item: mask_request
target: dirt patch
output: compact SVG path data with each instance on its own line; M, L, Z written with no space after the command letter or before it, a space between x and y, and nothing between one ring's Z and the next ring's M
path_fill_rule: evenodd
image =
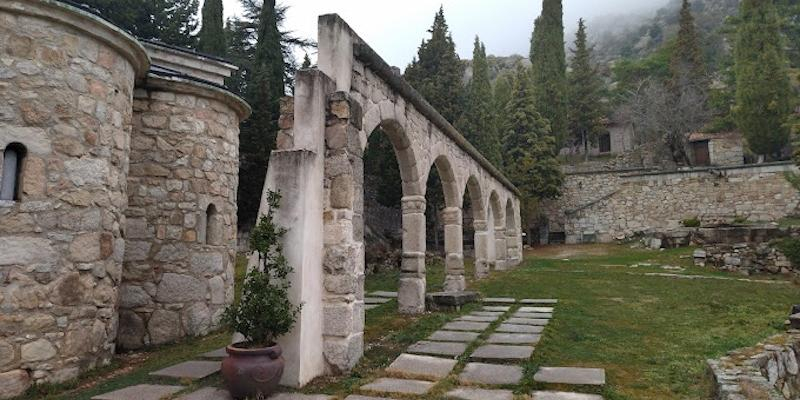
M609 254L617 246L605 244L589 244L585 245L555 245L541 246L526 250L525 253L526 256L549 259L566 259L581 258L593 256L603 256Z

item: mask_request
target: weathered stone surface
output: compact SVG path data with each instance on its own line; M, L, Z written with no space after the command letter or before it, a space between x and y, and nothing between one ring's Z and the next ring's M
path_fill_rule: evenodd
M516 303L516 299L512 298L486 298L482 299L483 303L494 304L512 304Z
M428 339L430 341L455 342L468 343L473 341L477 339L480 334L476 332L446 331L437 331L432 334Z
M462 354L466 351L467 345L463 343L449 342L440 342L420 341L411 346L406 351L410 353L443 356L458 356Z
M1 373L0 374L0 398L6 399L18 396L24 393L31 385L31 380L27 371L23 370L13 370Z
M451 359L446 359L433 357L408 354L401 354L385 371L391 374L396 374L402 377L416 377L426 379L433 379L433 380L445 378L453 369L458 361Z
M389 298L369 297L368 297L364 299L365 304L384 304L389 302L392 300Z
M496 316L480 316L470 315L466 315L458 318L456 321L463 322L479 322L490 323L495 321L500 318Z
M215 276L221 274L224 268L224 259L222 253L212 252L208 252L206 253L192 253L190 260L191 272L197 276L204 276L208 275Z
M192 336L199 336L207 334L211 327L211 313L208 307L203 303L194 303L185 308L182 314L183 329L186 334Z
M334 396L324 395L306 394L292 393L277 393L269 398L269 400L333 400Z
M539 304L544 305L553 305L558 303L558 299L524 299L519 302L524 305L535 305Z
M552 319L552 313L529 313L517 312L512 315L512 317L516 318L539 319Z
M483 360L489 361L506 360L520 361L529 359L533 353L534 347L530 346L495 345L493 344L480 346L470 357L471 359L480 361Z
M0 265L26 265L51 263L57 256L49 240L27 237L0 237L0 254L4 254L0 261Z
M174 394L184 389L184 387L180 386L155 385L145 384L141 384L96 396L92 397L92 400L160 400L166 397Z
M506 324L527 325L545 326L549 323L550 319L528 318L510 318L504 322L508 323Z
M463 400L513 400L514 396L512 391L508 390L492 390L475 388L461 387L450 391L446 394L448 398Z
M471 313L468 315L481 316L488 316L499 317L505 314L503 313L505 312L489 311L476 311Z
M0 368L7 369L15 361L16 357L15 347L9 342L4 340L0 340Z
M428 392L434 385L434 383L430 382L415 380L398 379L388 378L381 378L372 383L363 386L359 389L365 391L383 393L391 393L415 395L422 395Z
M165 310L157 310L152 315L147 324L150 341L154 344L164 344L176 340L180 335L180 325L175 322L180 320L179 313Z
M477 363L468 363L465 367L463 371L459 376L459 381L464 384L508 385L514 385L519 383L523 376L523 368L518 366Z
M183 379L189 379L193 380L198 379L202 379L218 372L221 367L221 363L218 361L188 361L150 373L149 375L154 376L167 377Z
M397 298L398 294L397 292L381 291L378 291L370 293L371 296L375 297L396 298Z
M512 333L539 333L543 332L544 328L543 326L527 325L502 324L496 329L497 332Z
M581 385L605 385L605 373L604 369L584 368L555 367L541 367L534 376L534 380L538 382L562 384Z
M591 394L574 393L566 392L544 391L535 391L531 393L533 400L603 400L603 396Z
M180 396L175 400L234 400L230 394L227 390L213 387L206 387L190 393Z
M487 343L496 344L521 344L534 345L538 343L540 339L540 335L532 334L506 333L494 333L487 339Z
M516 311L519 313L548 313L552 314L555 308L551 307L534 307L524 306L526 307L521 307Z
M394 400L394 399L382 397L365 396L357 395L351 395L347 397L346 396L345 400Z
M226 349L225 347L219 349L204 353L202 356L203 358L212 359L220 359L224 358L228 356Z
M56 356L57 352L56 348L47 339L40 339L33 342L24 344L21 347L21 360L24 362L34 362L47 360Z
M452 331L468 331L479 332L487 329L490 325L489 323L481 322L463 322L458 321L445 324L442 329Z
M484 311L495 312L505 312L509 311L511 307L507 306L484 306L483 309Z
M165 273L162 277L161 281L158 286L156 301L167 303L177 303L195 301L202 301L206 299L207 284L196 278L191 276L172 273Z
M477 301L478 297L478 293L474 292L460 291L453 291L449 292L444 292L430 293L426 295L426 304L429 310L460 310L461 307L472 302Z

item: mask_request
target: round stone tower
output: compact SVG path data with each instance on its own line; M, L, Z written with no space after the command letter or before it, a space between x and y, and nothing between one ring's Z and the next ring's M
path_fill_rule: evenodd
M0 398L22 393L31 383L44 381L57 382L76 377L80 371L108 362L114 352L118 326L117 303L122 274L125 217L134 86L137 79L144 78L150 63L144 47L124 31L85 11L51 0L1 0L0 5L0 160L0 309Z

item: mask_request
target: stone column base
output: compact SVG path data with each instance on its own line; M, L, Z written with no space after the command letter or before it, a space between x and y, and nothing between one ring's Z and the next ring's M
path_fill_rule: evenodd
M461 292L466 290L466 280L464 274L458 275L447 275L445 279L444 288L444 292Z

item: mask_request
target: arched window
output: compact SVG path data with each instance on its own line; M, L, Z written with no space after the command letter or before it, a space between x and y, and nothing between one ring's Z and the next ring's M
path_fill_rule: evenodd
M12 143L7 146L3 154L2 177L0 181L0 200L11 201L20 200L22 168L24 158L26 154L25 148L22 144L16 143Z
M206 216L206 227L205 244L214 245L219 245L221 241L220 238L221 234L220 229L219 216L216 208L214 204L210 204L207 208L205 218Z

